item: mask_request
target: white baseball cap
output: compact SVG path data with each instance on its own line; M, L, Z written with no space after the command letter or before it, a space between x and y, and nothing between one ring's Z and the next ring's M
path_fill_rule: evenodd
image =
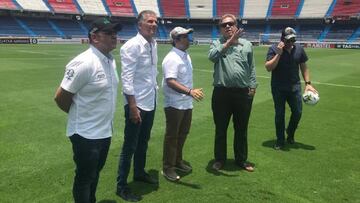
M193 33L194 29L192 28L186 29L182 27L176 27L172 30L171 30L170 34L170 38L173 40L177 38L179 35L183 35Z

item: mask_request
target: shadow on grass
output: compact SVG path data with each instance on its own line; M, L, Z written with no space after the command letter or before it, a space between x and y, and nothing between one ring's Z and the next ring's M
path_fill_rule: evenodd
M212 166L214 164L215 160L211 160L209 161L207 166L206 167L206 171L209 173L211 173L217 176L221 176L232 177L239 176L237 175L224 173L227 171L230 172L239 171L242 169L237 165L235 164L235 160L233 159L228 159L225 164L223 168L222 169L217 171L218 170L213 169Z
M298 142L293 143L295 144L287 144L287 142L282 150L283 151L290 151L292 149L298 149L311 150L315 150L316 148L314 146L305 144ZM277 140L267 140L269 141L264 141L262 144L262 146L266 147L273 148L276 141Z
M159 184L150 184L142 182L137 181L133 181L128 183L129 186L135 194L142 196L153 192L158 190L159 186ZM151 177L157 180L159 180L159 171L157 170L152 169L148 171L148 172Z
M102 200L97 203L117 203L117 201L115 200L109 200L105 199L107 200Z

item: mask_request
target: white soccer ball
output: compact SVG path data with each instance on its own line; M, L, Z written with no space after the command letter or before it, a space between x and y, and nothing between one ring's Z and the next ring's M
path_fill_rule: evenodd
M318 103L320 98L318 93L316 93L312 91L306 91L303 95L303 99L304 103L310 105L314 105Z

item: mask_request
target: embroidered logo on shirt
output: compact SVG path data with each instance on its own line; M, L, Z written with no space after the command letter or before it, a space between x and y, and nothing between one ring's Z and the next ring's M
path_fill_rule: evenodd
M74 73L75 73L73 69L67 69L65 73L66 76L65 77L69 80L70 80L74 77Z
M95 81L99 81L105 79L106 79L106 75L105 72L101 71L100 71L96 73L95 77Z

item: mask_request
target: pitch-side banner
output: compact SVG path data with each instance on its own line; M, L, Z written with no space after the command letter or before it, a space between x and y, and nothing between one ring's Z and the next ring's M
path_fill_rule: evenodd
M0 44L30 44L30 38L0 38Z
M336 44L336 48L343 49L360 49L360 44Z

